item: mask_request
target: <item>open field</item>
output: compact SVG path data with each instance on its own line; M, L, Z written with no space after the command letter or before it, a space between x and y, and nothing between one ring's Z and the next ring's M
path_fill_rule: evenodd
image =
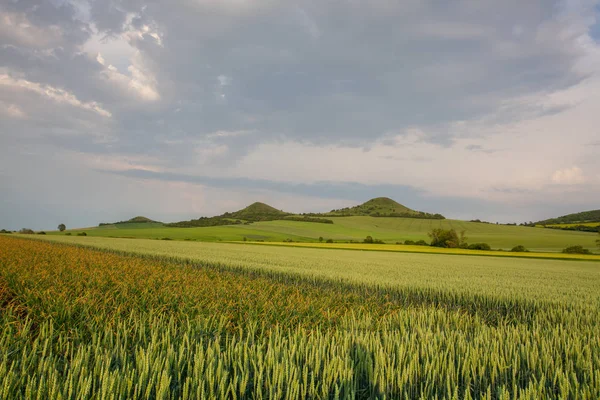
M429 240L427 233L434 228L455 229L459 231L465 230L470 243L483 242L490 244L492 248L508 250L517 245L523 245L531 250L546 252L559 252L564 248L571 245L581 245L592 250L596 248L597 234L586 232L576 232L526 227L476 223L453 220L432 220L408 218L344 217L330 217L335 223L330 224L290 221L280 221L257 222L250 225L239 225L193 228L145 227L136 225L131 228L127 225L84 229L69 231L75 234L80 231L85 231L88 235L103 237L122 237L155 239L166 238L177 240L221 241L241 241L245 237L249 240L260 240L281 242L286 239L302 242L316 242L319 237L330 238L336 241L361 241L368 235L391 243L402 242L406 240Z
M231 242L252 245L268 246L291 247L323 249L330 249L364 251L393 252L454 255L471 256L522 258L530 259L534 258L545 259L570 260L595 261L600 263L600 254L588 254L590 255L544 252L522 252L475 250L455 248L443 248L427 246L409 245L377 244L353 243L299 243L277 242Z
M59 236L35 240L0 235L0 346L5 350L0 358L0 398L171 398L278 398L293 399L316 398L366 399L370 398L507 399L576 398L600 398L600 267L595 263L332 250L222 244ZM49 240L102 247L111 252L50 242ZM114 251L136 251L140 256L125 255Z
M579 226L583 226L596 227L600 226L600 222L583 222L581 223L573 223L555 224L551 224L545 225L546 227L559 228L565 228Z
M138 239L134 240L106 238L51 236L35 236L42 239L93 247L101 249L186 260L211 264L234 266L252 270L266 270L278 273L291 273L312 277L331 279L341 279L351 282L397 287L433 287L453 292L489 294L500 296L514 296L528 292L533 282L544 290L526 294L531 298L537 298L548 301L555 299L591 301L589 295L593 293L592 299L600 299L600 263L590 262L490 257L477 257L457 255L404 253L303 248L245 244L163 241Z

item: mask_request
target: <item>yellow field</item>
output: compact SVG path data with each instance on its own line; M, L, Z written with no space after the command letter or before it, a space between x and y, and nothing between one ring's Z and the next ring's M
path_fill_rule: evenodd
M314 248L371 251L405 252L414 253L444 254L455 255L492 256L508 257L531 258L573 260L600 261L600 255L595 254L591 255L555 253L531 252L488 251L460 249L441 248L426 246L379 244L341 243L290 243L268 242L230 242L233 243L240 243L275 246Z

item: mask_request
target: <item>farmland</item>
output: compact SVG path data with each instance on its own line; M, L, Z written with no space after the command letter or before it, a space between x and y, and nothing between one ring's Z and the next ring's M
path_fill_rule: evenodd
M84 230L90 236L158 239L165 238L176 240L227 241L258 240L281 242L288 239L298 242L317 242L319 237L329 238L335 241L361 241L369 235L389 243L394 243L406 240L429 240L427 234L434 228L455 229L460 232L465 229L469 242L487 242L495 249L503 249L508 250L517 245L522 245L531 250L546 252L559 252L565 247L578 244L591 249L596 247L597 234L586 232L576 232L528 227L500 225L452 220L435 220L427 219L356 216L349 217L327 217L335 223L329 224L279 220L274 221L256 222L249 225L237 225L191 228L174 228L151 224L131 224L108 226L68 231L74 234Z
M64 243L0 236L0 301L2 324L0 344L5 351L0 361L0 398L110 398L299 398L547 398L598 398L600 394L600 326L600 272L599 263L352 251L230 244L72 237L47 237Z

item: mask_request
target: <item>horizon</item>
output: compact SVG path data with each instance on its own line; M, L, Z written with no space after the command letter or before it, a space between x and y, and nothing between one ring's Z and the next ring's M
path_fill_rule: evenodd
M384 195L414 210L441 214L450 219L514 223L540 220L600 208L599 112L600 96L600 0L577 2L562 0L528 4L514 2L469 4L457 1L443 8L431 1L349 3L308 1L180 0L165 4L136 1L51 0L35 4L23 1L0 4L0 181L0 229L53 230L60 222L70 227L89 227L142 215L158 221L181 221L238 210L258 201L292 213L322 212L356 205Z

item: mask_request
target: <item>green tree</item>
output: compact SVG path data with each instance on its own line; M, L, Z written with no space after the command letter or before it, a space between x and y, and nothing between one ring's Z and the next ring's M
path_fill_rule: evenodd
M321 236L318 238L319 242L323 242L324 238Z
M463 248L467 247L465 232L464 230L459 234L453 229L446 230L441 228L437 228L430 231L428 235L431 239L431 246L437 247L450 248L457 248L461 247Z
M66 230L66 225L61 223L61 224L58 225L58 229L61 233L62 232Z

